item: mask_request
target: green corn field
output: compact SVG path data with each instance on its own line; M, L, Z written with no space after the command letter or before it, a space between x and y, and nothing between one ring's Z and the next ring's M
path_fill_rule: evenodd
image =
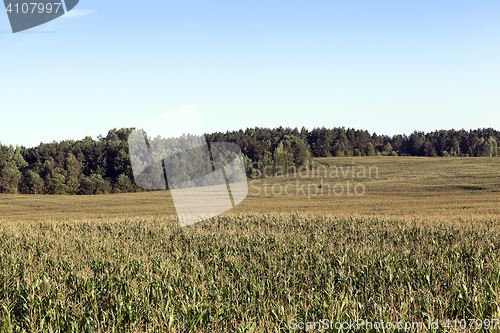
M500 317L500 227L497 219L465 219L443 220L371 218L331 218L313 215L258 214L218 217L181 229L175 219L97 220L79 221L5 222L0 225L0 322L2 332L295 332L298 322L317 322L325 319L333 323L359 319L390 322L440 321L439 331L454 331L441 325L446 321L468 319L491 320ZM369 332L378 330L361 327L351 331ZM350 331L332 327L325 331ZM488 331L495 331L492 321Z

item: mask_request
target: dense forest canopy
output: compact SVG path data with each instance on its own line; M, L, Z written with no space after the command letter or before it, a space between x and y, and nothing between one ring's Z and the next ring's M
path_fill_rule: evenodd
M443 130L426 133L416 131L409 135L396 135L392 136L371 134L367 131L341 128L316 128L312 130L280 127L275 129L261 128L253 128L223 133L219 132L205 135L207 142L235 142L243 152L248 176L252 176L252 169L278 170L282 167L306 165L312 157L385 156L471 157L500 156L500 132L493 129L461 130ZM89 194L134 192L142 190L135 184L131 166L127 140L133 129L112 129L105 137L99 136L97 141L89 137L76 141L72 140L42 144L33 148L17 147L0 145L0 193L47 194Z

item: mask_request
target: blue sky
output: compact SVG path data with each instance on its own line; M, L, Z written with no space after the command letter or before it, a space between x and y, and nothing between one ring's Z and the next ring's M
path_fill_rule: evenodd
M500 130L500 1L356 1L270 1L207 1L153 1L82 0L70 14L26 32L11 34L6 12L0 12L0 143L34 146L40 143L105 135L109 129L139 126L144 122L163 113L192 104L196 104L205 132L233 130L250 127L351 127L389 135L423 130L495 127Z

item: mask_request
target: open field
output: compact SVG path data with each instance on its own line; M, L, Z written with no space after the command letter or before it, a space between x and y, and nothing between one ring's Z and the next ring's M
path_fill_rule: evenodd
M283 332L293 332L299 322L315 322L326 319L334 323L362 319L372 322L439 322L439 332L463 332L463 319L481 319L465 325L473 331L499 331L500 312L500 159L464 158L365 157L315 159L315 166L359 167L378 166L378 177L322 176L324 184L363 184L365 195L273 195L271 190L288 187L290 193L298 193L294 176L269 178L265 194L263 178L250 189L251 193L243 203L222 216L184 228L179 227L168 191L94 196L0 196L0 327L2 332ZM311 175L297 178L299 186L319 185L322 178ZM341 331L382 332L360 326L355 329ZM437 331L415 326L410 331Z
M262 213L317 213L331 216L414 217L450 218L463 217L487 217L500 215L500 158L428 158L406 157L360 157L356 158L330 158L314 159L315 167L336 165L346 173L346 178L339 170L339 178L330 177L331 167L326 178L322 168L319 177L310 173L308 177L296 176L300 186L304 185L305 194L296 190L296 180L292 173L287 177L276 177L249 181L250 193L246 200L228 213L233 214ZM168 191L142 193L89 196L52 196L0 195L0 218L12 220L65 219L153 217L167 217L176 215L172 199ZM336 184L363 184L366 193L361 196L343 194L339 196L332 193L328 196L326 186L322 195L314 195L317 185L321 184L321 179L332 186ZM372 168L372 177L357 177L359 170ZM288 192L294 195L273 195L272 186L275 185L275 194L289 184ZM355 166L355 178L347 168ZM378 167L378 178L376 178L373 167ZM311 196L306 192L309 185L311 186Z

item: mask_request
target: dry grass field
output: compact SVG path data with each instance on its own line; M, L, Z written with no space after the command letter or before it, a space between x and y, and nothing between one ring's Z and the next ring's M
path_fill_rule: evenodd
M313 167L342 167L340 177L277 177L251 182L250 194L241 205L221 216L184 228L178 225L172 200L167 191L93 196L0 196L0 332L290 332L303 331L382 332L427 332L500 331L500 159L462 158L365 157L316 159ZM336 329L334 324L356 320L375 322L413 323L413 327L405 329L392 328L384 330L364 326ZM307 195L308 186L315 193L323 178L322 189L347 187L347 183L364 185L364 195ZM378 167L378 177L346 172L353 166L358 170ZM272 195L273 186L276 193L285 188L295 195ZM438 330L429 328L428 322L439 322ZM307 192L297 195L297 185Z
M357 157L355 158L322 158L313 160L315 170L322 166L328 167L327 178L322 168L319 175L302 171L302 177L290 171L288 176L254 180L249 180L249 195L246 200L227 214L283 213L318 214L333 216L403 217L413 218L418 217L443 218L500 216L500 158L429 158L407 157ZM125 218L168 217L175 216L175 210L172 199L168 191L90 196L52 196L0 195L0 219L16 220L63 219ZM357 184L363 184L365 191L363 195L347 195L347 181L353 187ZM332 188L336 184L342 184L345 191L343 195L335 195ZM323 186L323 196L315 186L320 184L323 178L323 184L331 184L329 196L327 186ZM296 180L303 187L305 194L296 189ZM329 176L335 176L333 166L338 166L338 179ZM287 190L291 195L279 194L280 188L283 192ZM358 173L366 169L366 177ZM336 193L340 194L340 187L336 187ZM372 177L367 173L371 167ZM307 189L309 185L311 189L309 196ZM355 171L353 178L352 171L353 166ZM358 186L358 193L363 189Z

